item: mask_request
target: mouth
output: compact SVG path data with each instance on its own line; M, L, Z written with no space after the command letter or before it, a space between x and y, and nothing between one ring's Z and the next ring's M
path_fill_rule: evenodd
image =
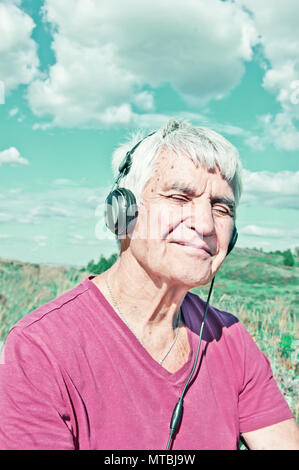
M202 245L197 245L189 242L181 241L172 241L169 243L173 243L181 246L185 248L186 249L197 252L204 252L210 255L212 255L212 254L206 246Z

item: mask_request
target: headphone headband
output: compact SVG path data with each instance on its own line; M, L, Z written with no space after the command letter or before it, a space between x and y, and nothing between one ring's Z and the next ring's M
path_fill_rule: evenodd
M140 144L147 138L154 134L157 131L154 131L148 135L143 139L138 142L132 149L127 152L118 169L119 173L122 173L122 177L127 175L130 170L132 163L132 156L135 151Z
M108 195L105 202L105 214L104 214L106 226L116 235L123 237L128 234L128 228L130 228L130 233L133 228L133 222L136 221L138 214L136 199L133 193L129 189L119 187L119 180L128 174L132 165L132 155L140 144L148 137L154 134L157 131L154 131L136 144L132 149L127 152L118 169L119 173L110 193ZM235 224L233 230L226 256L231 252L235 245L238 237L238 233Z

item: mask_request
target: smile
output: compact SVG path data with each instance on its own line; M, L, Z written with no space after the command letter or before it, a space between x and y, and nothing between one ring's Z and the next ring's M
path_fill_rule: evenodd
M192 252L199 253L206 253L210 255L212 255L211 254L208 249L204 248L206 247L196 245L188 242L179 242L173 241L169 243L172 243L180 246L184 249Z

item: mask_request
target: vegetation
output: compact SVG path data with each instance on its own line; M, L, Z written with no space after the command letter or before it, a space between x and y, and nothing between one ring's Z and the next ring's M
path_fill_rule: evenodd
M105 271L111 267L115 262L119 256L115 253L114 252L107 260L102 254L98 263L96 263L92 260L88 263L86 268L81 268L81 272L86 270L90 272L95 274L99 274Z
M290 250L287 250L287 251L283 253L283 261L284 265L289 266L294 266L295 262L294 256Z
M297 291L299 267L298 258L299 250L295 251L295 255L291 254L294 262L290 265L284 261L287 257L286 252L278 252L266 253L261 250L252 250L235 248L225 261L216 276L211 300L211 304L218 308L232 313L242 321L261 349L270 360L274 376L279 386L294 414L299 422L298 395L298 349L299 343L296 317L299 302ZM117 255L113 254L107 260L102 254L98 262L90 261L86 267L79 268L40 265L0 259L0 340L4 340L11 326L28 313L75 286L90 274L97 274L106 270L116 261ZM191 289L206 300L209 285Z

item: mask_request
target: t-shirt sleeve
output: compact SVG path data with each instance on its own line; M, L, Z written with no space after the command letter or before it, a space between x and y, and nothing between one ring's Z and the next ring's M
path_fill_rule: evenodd
M1 356L0 371L0 450L74 450L74 442L73 435L64 418L64 402L53 362L43 347L16 327L10 331Z
M266 427L293 417L293 415L274 378L269 361L262 351L258 347L253 339L247 331L245 327L241 326L244 350L244 370L243 383L239 395L239 413L240 433L252 431L261 428Z

